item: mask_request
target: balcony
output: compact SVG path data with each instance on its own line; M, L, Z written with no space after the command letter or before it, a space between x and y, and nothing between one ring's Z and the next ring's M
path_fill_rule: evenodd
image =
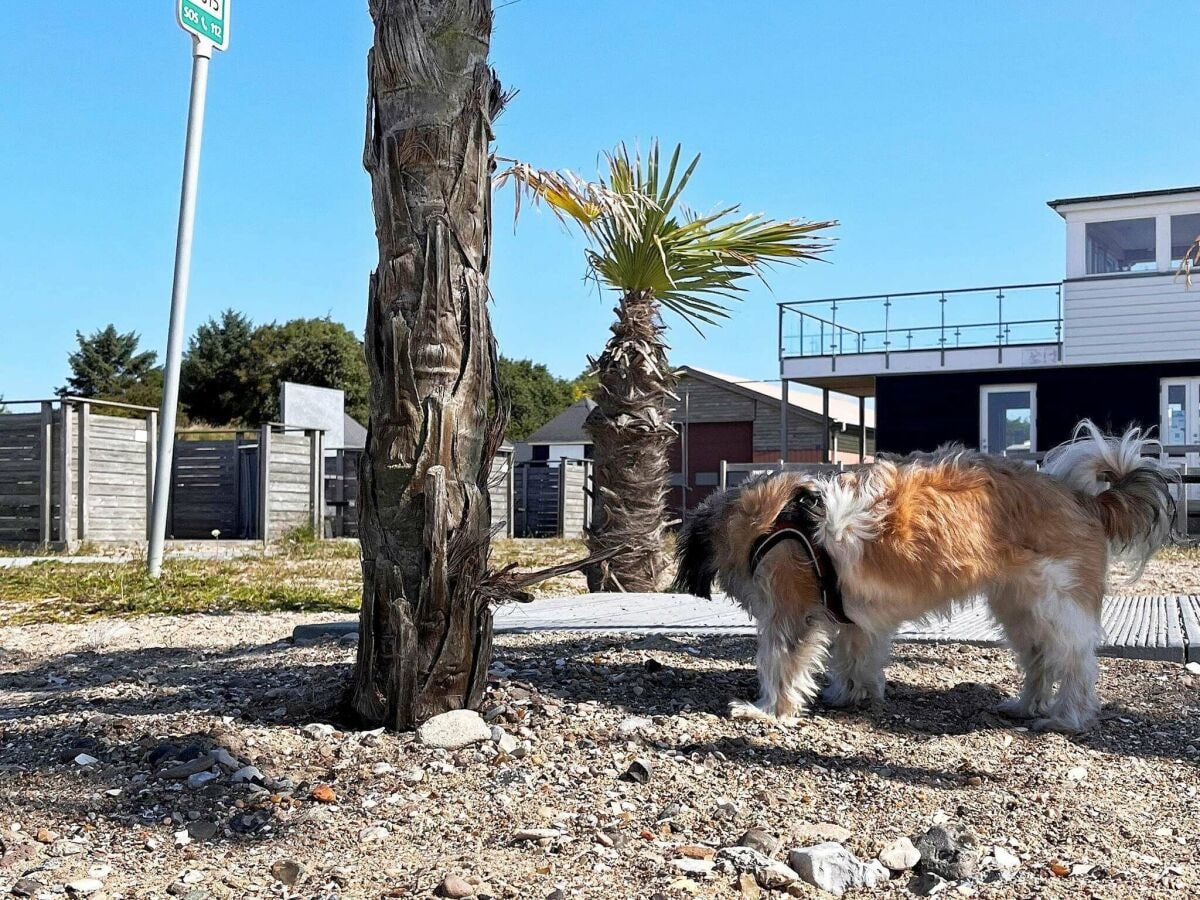
M872 376L881 374L1057 365L1062 361L1062 286L1058 282L925 292L900 293L779 303L780 360L783 377L837 388L837 382L852 384L855 376Z

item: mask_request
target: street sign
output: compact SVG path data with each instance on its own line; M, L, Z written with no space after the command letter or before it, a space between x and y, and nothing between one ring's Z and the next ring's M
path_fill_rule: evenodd
M229 8L230 0L176 0L178 22L185 31L209 43L217 50L227 50L229 39Z

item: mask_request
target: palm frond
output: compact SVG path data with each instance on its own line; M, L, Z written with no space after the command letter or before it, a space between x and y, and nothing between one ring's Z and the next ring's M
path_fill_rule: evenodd
M1184 278L1186 287L1191 288L1193 271L1200 268L1200 235L1198 235L1193 242L1184 255L1181 261L1178 276Z
M823 232L837 224L833 221L773 220L761 214L741 215L737 204L701 216L684 207L680 200L700 161L699 154L681 169L682 148L677 144L664 167L656 140L644 157L622 143L604 157L607 173L590 182L568 171L552 172L509 159L496 184L515 183L517 216L524 198L547 205L563 224L578 226L589 242L587 260L591 276L623 294L638 291L651 293L661 304L699 330L698 323L715 324L728 315L729 306L747 290L741 281L753 276L765 282L764 269L772 263L792 264L819 259L832 245Z

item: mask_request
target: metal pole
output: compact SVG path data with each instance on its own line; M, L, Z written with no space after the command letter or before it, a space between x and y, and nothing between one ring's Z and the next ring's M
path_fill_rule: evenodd
M172 293L170 319L164 371L164 390L160 416L148 560L149 576L159 578L162 565L170 487L185 315L191 263L191 256L208 72L212 45L193 38L193 65Z
M689 469L689 459L688 455L690 400L690 390L684 392L683 405L683 416L681 442L682 481L681 486L681 518L686 519L688 508Z
M788 416L789 398L789 383L781 369L781 397L780 420L780 464L787 464L789 457L789 442L788 438L789 420Z

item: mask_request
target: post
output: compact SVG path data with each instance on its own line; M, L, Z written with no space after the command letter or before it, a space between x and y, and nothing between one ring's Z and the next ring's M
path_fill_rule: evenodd
M52 538L52 504L53 500L52 485L53 471L52 448L53 423L52 404L47 401L41 403L40 437L39 444L40 478L39 493L40 497L39 518L39 543L44 546L48 546Z
M727 489L728 464L726 460L722 459L719 465L719 481L720 489L723 491Z
M515 449L508 453L507 461L506 484L506 538L515 538L515 493L514 489L515 469ZM589 528L591 525L590 516L587 521Z
M829 401L829 388L822 388L823 416L823 439L822 443L823 457L823 462L828 463L832 462L830 455L830 427L829 410L830 406Z
M59 493L58 538L66 548L70 548L72 536L70 503L72 494L71 486L72 436L70 409L65 400L60 400L59 406L60 422L60 440L58 448L58 466L60 474Z
M557 509L558 529L558 538L567 538L565 523L566 497L568 476L567 475L568 459L562 456L559 460L559 484Z
M180 370L191 262L191 256L208 72L213 45L205 41L193 38L193 64L172 292L170 318L164 368L164 386L158 447L158 461L151 518L148 566L150 576L157 579L161 572L166 528L167 508L169 500Z
M323 433L320 429L309 430L311 467L310 478L310 518L315 538L319 539L323 538L323 521L324 517L323 502L323 460L321 452L321 440Z
M259 497L259 537L265 547L269 541L269 513L270 457L271 429L269 424L264 424L260 430L258 455Z
M146 535L148 542L151 535L153 517L153 497L157 465L158 413L151 411L146 418L147 443L146 458ZM170 498L170 494L168 490L168 505Z
M789 382L783 375L781 370L781 401L780 416L781 420L780 443L780 463L787 463L789 456L788 440L789 418L788 414L789 400Z
M860 464L865 462L867 438L868 431L865 416L865 396L859 396L859 410L860 442L859 460Z
M689 433L690 391L685 391L684 397L681 442L681 466L682 470L681 491L681 519L686 519L688 507L689 473L688 445Z
M88 539L89 525L89 509L90 445L90 404L86 400L79 403L79 415L78 458L77 462L78 476L77 503L77 537L80 542L84 542Z

